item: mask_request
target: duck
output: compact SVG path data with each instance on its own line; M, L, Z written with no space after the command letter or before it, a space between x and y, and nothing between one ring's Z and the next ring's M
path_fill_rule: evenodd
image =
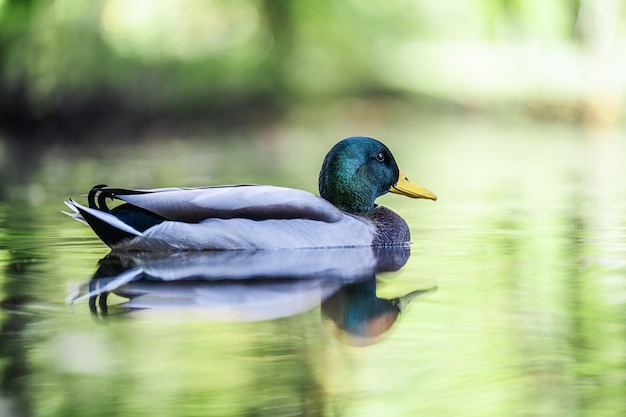
M427 189L409 180L399 168L394 157L388 147L374 138L355 136L341 140L333 146L323 160L318 180L319 196L303 190L270 185L242 184L186 188L130 189L96 185L88 193L86 207L71 198L64 202L71 211L63 213L88 225L99 238L114 251L145 251L164 252L186 250L248 250L410 245L409 226L400 215L385 207L374 203L377 198L390 192L412 198L436 200L437 196ZM118 202L116 206L109 208L110 201Z

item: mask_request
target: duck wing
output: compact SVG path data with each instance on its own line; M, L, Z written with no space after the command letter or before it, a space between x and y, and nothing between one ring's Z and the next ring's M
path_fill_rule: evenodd
M90 193L90 200L95 201L96 196L101 208L107 198L119 199L169 220L190 223L196 223L210 218L227 219L240 218L254 220L281 219L307 219L333 223L341 220L343 213L329 202L306 191L288 188L265 185L240 185L194 188L166 188L143 190L134 190L114 188L98 188Z

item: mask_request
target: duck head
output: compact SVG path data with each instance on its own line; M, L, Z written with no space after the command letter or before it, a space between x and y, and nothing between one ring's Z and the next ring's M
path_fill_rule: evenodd
M413 198L424 198L436 200L436 195L424 188L412 182L400 171L392 154L386 146L376 139L365 137L351 137L342 140L335 145L326 156L322 165L319 178L319 186L320 196L342 210L351 213L363 213L374 209L376 198L389 192L403 195Z

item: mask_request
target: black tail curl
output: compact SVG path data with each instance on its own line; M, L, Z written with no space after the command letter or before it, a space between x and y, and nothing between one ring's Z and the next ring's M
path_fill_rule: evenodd
M88 194L88 205L90 208L99 210L107 213L111 211L106 203L106 199L108 198L112 200L118 198L117 196L120 195L143 194L145 192L119 188L110 188L105 184L98 184L91 188Z
M107 207L105 199L107 195L101 191L108 185L104 184L100 184L92 187L88 194L88 204L89 208L96 209L107 212L111 211ZM96 196L98 198L98 202L96 205Z

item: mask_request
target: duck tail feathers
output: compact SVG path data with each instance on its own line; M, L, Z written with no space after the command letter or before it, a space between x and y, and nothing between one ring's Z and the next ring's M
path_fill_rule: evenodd
M68 201L64 201L64 204L72 211L70 212L69 212L61 210L62 213L67 215L72 218L84 224L88 225L87 221L82 216L79 211L74 204L78 204L71 199Z
M131 239L143 234L111 214L100 210L83 206L71 199L64 203L70 208L71 212L67 212L63 211L63 213L85 224L89 225L102 241L111 247L127 239Z

